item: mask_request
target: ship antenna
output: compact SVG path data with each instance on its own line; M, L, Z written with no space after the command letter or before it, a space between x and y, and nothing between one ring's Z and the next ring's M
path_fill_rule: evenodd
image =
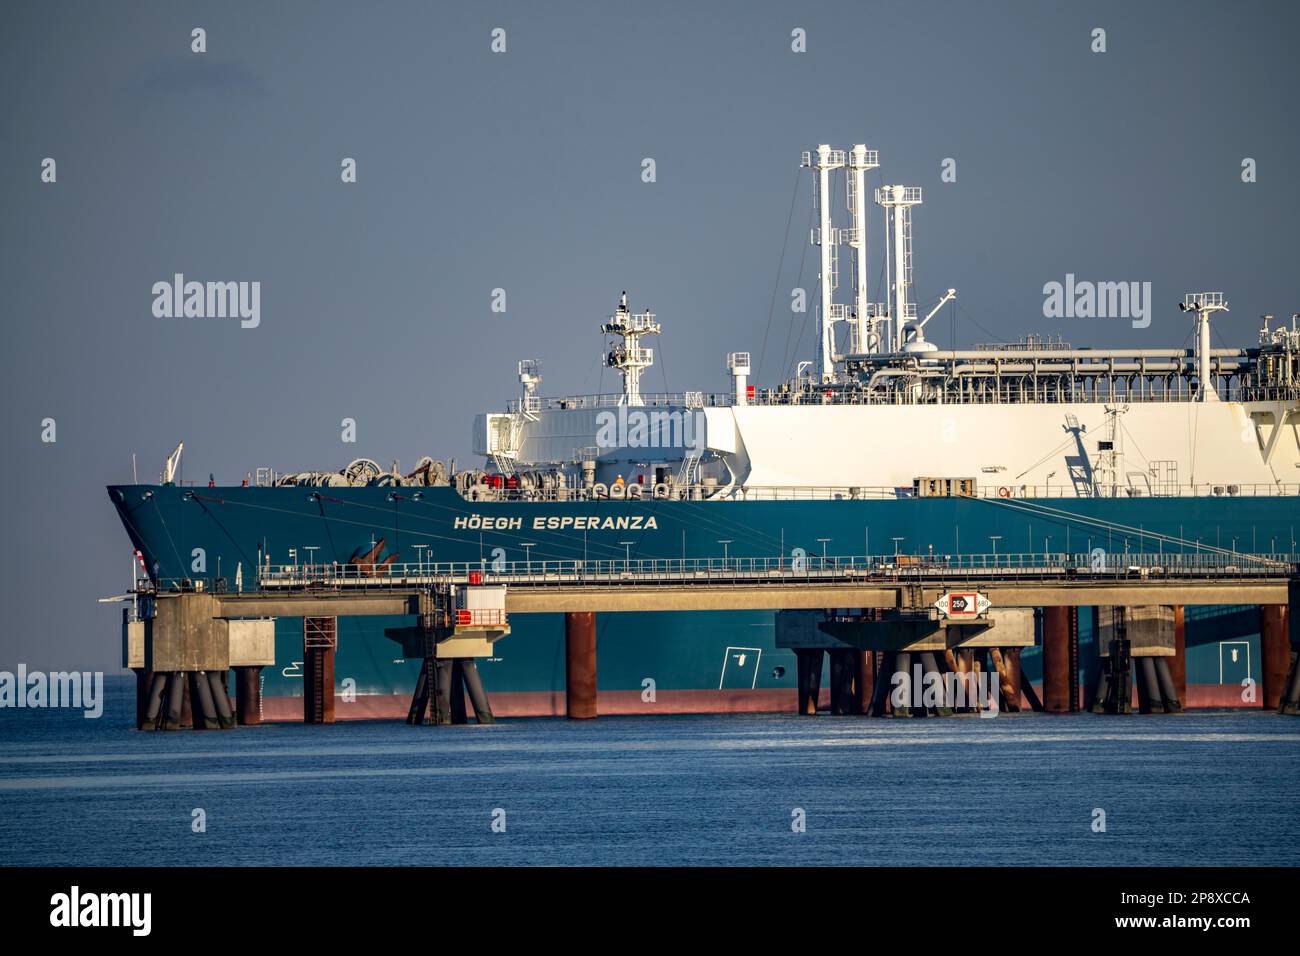
M535 421L540 410L540 400L537 391L542 379L539 362L534 359L523 359L518 364L518 378L521 384L521 399L520 410L527 419Z
M1201 402L1209 401L1211 393L1217 394L1211 386L1210 339L1209 321L1212 314L1221 311L1230 311L1222 292L1187 293L1179 307L1182 312L1197 312L1197 359L1200 393L1198 397Z
M653 349L640 347L640 336L660 333L661 328L653 312L631 313L627 306L627 293L623 291L618 309L600 328L604 334L621 336L621 342L611 347L606 356L606 365L617 369L622 373L624 393L620 403L629 406L639 406L644 404L640 391L640 381L642 373L653 364Z

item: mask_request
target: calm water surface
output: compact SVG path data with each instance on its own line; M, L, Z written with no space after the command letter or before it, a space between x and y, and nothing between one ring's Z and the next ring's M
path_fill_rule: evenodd
M631 864L936 864L1293 865L1300 861L1300 721L1257 712L1131 717L1008 715L996 719L894 720L766 715L506 721L490 727L412 728L398 722L345 723L327 727L275 725L224 732L139 733L131 729L132 687L114 680L104 716L94 721L66 711L0 711L0 864L110 865L329 864ZM206 811L207 832L191 832L194 809ZM1105 811L1106 833L1091 832L1095 808ZM505 833L491 831L496 811L504 811ZM806 820L805 833L791 830L798 810Z

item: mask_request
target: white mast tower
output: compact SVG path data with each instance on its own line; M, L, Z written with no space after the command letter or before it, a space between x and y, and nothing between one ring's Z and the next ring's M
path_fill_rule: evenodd
M815 200L819 213L819 226L811 235L811 244L820 246L820 267L819 346L817 366L818 380L823 383L834 381L834 322L844 318L844 307L832 305L832 294L838 286L838 232L832 227L830 215L830 170L845 167L846 153L842 150L833 150L827 143L817 146L815 157L806 150L802 155L801 166L815 168L818 173L816 183Z
M653 364L653 349L640 347L640 336L660 333L661 329L652 312L630 313L627 306L627 292L623 291L617 311L601 326L602 333L621 336L622 342L612 347L606 356L606 364L621 371L623 381L623 395L619 403L628 406L640 406L644 404L640 391L640 380L642 372Z
M893 290L891 307L892 325L892 351L901 351L904 342L905 328L908 322L916 320L916 305L910 302L908 290L912 280L912 242L911 207L922 202L921 187L895 185L878 188L875 192L875 201L885 210L887 238L892 225L893 241Z
M1211 347L1209 322L1212 314L1221 311L1230 311L1222 292L1204 292L1185 295L1184 300L1179 307L1182 312L1197 312L1197 350L1199 391L1198 400L1203 402L1217 400L1218 396L1217 390L1212 386L1210 365Z

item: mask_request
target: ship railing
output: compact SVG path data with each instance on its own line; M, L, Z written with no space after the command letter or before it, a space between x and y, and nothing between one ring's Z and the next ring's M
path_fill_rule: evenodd
M986 499L1043 499L1185 497L1263 497L1300 496L1300 483L1241 483L1211 482L1179 484L1153 476L1148 484L1117 486L1076 486L1067 481L1043 484L992 481L978 484L974 497ZM668 485L667 499L738 501L793 500L864 500L903 499L919 497L914 486L801 486L747 485L726 489L719 486L695 483ZM536 489L477 489L473 501L591 501L624 500L606 495L596 495L587 488ZM647 484L638 488L639 500L650 500L659 498ZM625 491L627 500L638 500Z
M830 555L742 556L679 558L612 557L552 560L393 563L389 565L263 565L256 578L255 591L318 590L350 591L411 589L478 582L489 585L528 586L613 585L618 584L697 585L884 582L919 581L942 587L999 580L1056 580L1079 581L1196 579L1225 580L1266 577L1287 577L1300 572L1300 556L1294 551L1283 553L1253 553L1207 547L1203 550L1140 552L1092 548L1077 552L1010 552L927 554ZM154 586L161 591L216 591L213 580L201 578L163 579Z
M641 393L642 407L725 407L733 404L734 396L729 393L713 393L690 391L679 393ZM625 403L625 396L621 393L598 394L539 397L540 408L546 410L605 408L617 407ZM508 402L508 410L513 413L521 411L520 401L515 399Z
M896 385L868 389L818 386L789 390L759 388L745 400L748 406L950 404L965 405L1028 404L1183 403L1195 400L1197 392L1190 381L1130 383L1120 377L1108 385L1092 384L1092 380L1106 374L1102 369L1074 370L1075 384L1060 380L1071 373L1046 370L1038 372L1036 383L1025 386L1022 382L1034 380L1033 373L1005 369L1000 376L984 373L985 384L944 386L941 401L932 386L939 379L927 380L927 390L917 393L914 379L900 379ZM1300 401L1300 386L1216 382L1216 391L1222 401ZM736 401L730 392L686 392L682 393L642 393L644 407L731 407ZM538 397L539 409L555 410L617 407L625 401L622 393ZM508 411L516 414L525 410L519 399L509 400Z
M1166 497L1272 497L1300 495L1300 483L1249 483L1219 482L1177 483L1163 481L1152 475L1150 483L1078 488L1067 481L1053 484L991 483L978 485L978 496L982 498L1103 498Z

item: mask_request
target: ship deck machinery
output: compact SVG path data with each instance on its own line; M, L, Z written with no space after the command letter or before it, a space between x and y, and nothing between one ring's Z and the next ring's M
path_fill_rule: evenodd
M1204 361L1194 351L1174 349L1113 350L1073 349L1062 343L846 356L846 374L824 383L805 376L774 389L640 396L640 406L620 405L611 395L524 399L532 411L480 416L476 440L492 461L487 471L457 476L458 487L472 498L699 497L909 496L922 476L975 480L975 493L1038 497L1296 494L1300 487L1300 335L1294 326L1265 332L1258 348L1214 350ZM628 421L640 417L649 436L671 435L670 441L639 442ZM617 441L601 440L602 423L609 421ZM881 449L906 450L907 455L881 455Z

